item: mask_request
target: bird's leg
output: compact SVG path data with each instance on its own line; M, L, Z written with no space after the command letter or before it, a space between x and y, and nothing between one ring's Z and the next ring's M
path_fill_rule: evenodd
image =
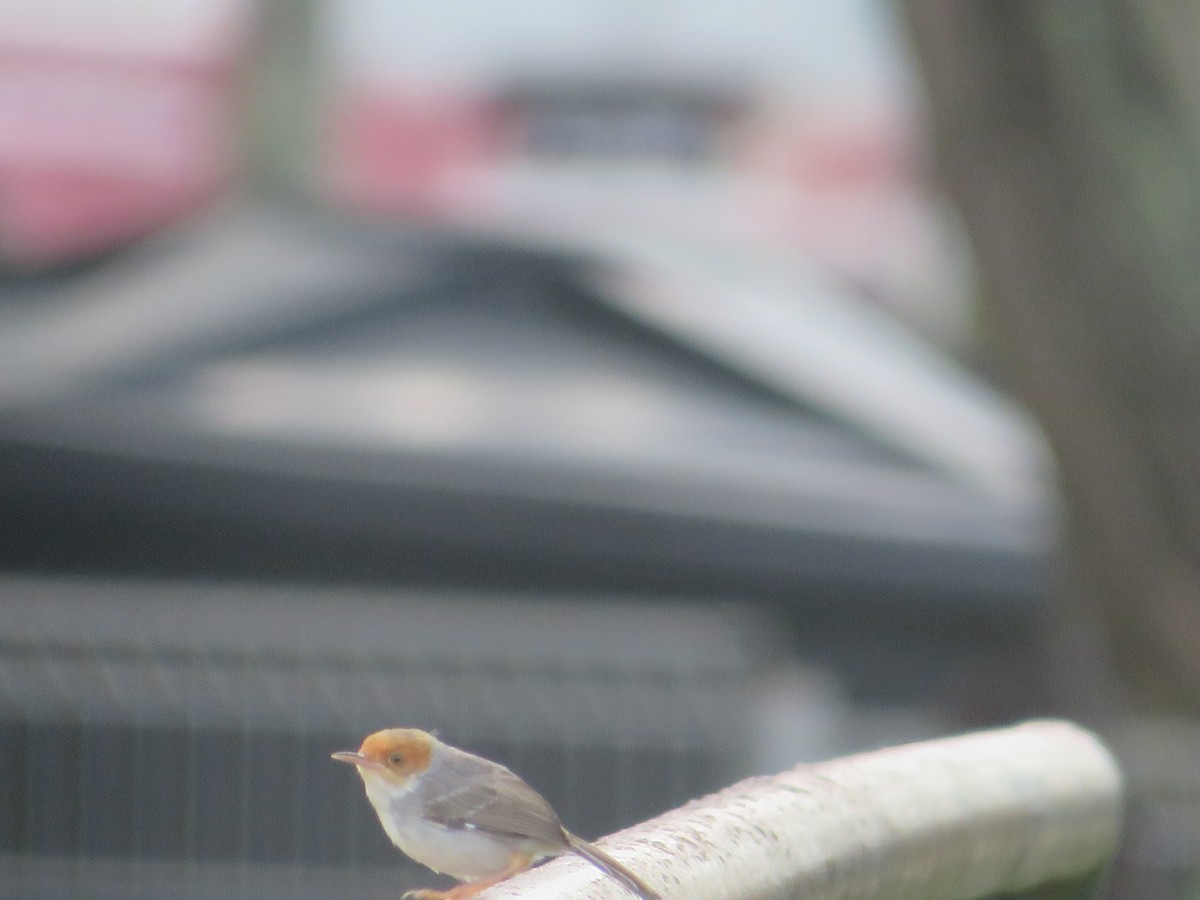
M469 900L484 890L528 868L533 863L533 858L527 854L515 854L508 867L498 874L460 885L446 891L424 890L409 891L402 896L402 900Z

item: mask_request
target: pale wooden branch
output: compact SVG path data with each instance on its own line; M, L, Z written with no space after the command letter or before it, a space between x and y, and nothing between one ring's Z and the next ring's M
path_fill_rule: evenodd
M1048 721L882 750L794 769L776 776L750 779L600 841L601 845L638 872L668 900L765 900L800 897L810 900L904 900L967 900L1004 895L1036 896L1034 889L1088 883L1102 872L1117 843L1121 806L1121 775L1110 754L1092 734L1068 723ZM490 900L630 900L625 891L582 860L563 857L479 895Z

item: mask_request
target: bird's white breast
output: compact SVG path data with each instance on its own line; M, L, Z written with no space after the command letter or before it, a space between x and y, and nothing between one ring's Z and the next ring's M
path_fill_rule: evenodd
M488 834L470 829L452 829L426 820L405 808L404 797L392 802L388 813L376 806L383 827L394 844L412 859L435 871L450 875L461 880L469 880L497 874L508 868L516 848Z

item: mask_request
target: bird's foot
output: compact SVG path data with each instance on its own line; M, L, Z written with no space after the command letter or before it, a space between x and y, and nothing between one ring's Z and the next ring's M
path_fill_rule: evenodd
M476 883L460 885L445 891L426 889L411 890L402 895L401 900L469 900L493 882L487 883Z
M533 861L531 855L519 853L513 856L508 866L502 872L470 882L462 884L445 891L430 890L426 889L409 891L402 895L401 900L469 900L484 890L528 868Z

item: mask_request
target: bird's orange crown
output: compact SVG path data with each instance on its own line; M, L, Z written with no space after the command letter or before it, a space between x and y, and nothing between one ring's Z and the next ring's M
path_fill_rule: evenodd
M436 741L432 735L419 729L403 728L392 728L375 732L364 739L357 753L343 751L333 754L334 758L357 765L364 778L370 773L379 775L397 784L402 784L429 767Z

